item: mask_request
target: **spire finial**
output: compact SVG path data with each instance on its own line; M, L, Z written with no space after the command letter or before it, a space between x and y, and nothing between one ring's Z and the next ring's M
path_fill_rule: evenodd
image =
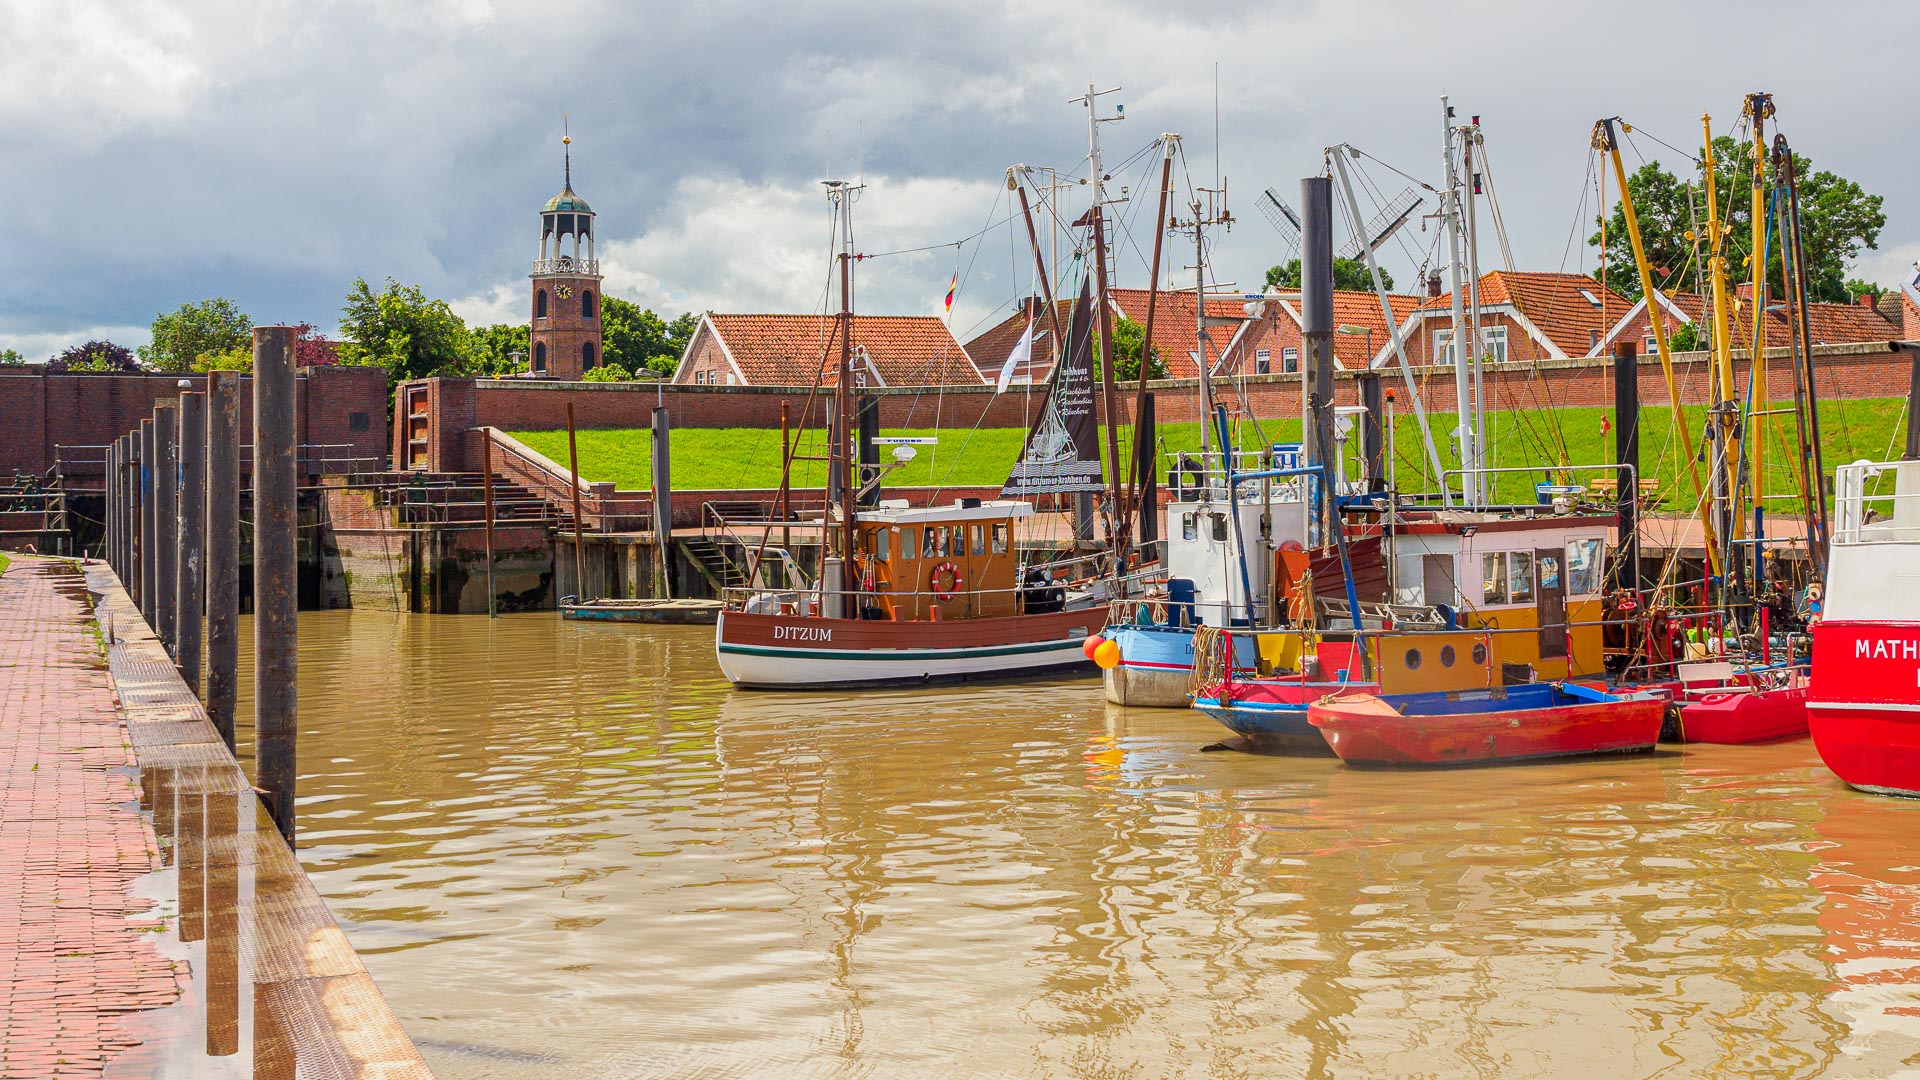
M565 160L565 178L564 189L571 190L570 173L570 129L567 114L563 113L563 153Z

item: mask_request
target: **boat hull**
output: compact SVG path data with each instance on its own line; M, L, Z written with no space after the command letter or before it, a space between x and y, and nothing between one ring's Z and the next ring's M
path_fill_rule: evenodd
M1808 688L1804 685L1753 691L1709 694L1680 708L1679 741L1692 743L1747 744L1795 738L1808 733Z
M1380 688L1375 684L1364 684L1267 678L1255 683L1234 683L1232 695L1223 699L1217 692L1194 697L1192 707L1252 742L1293 741L1324 742L1322 734L1308 719L1309 705L1332 696L1377 694Z
M1309 707L1308 718L1344 763L1378 765L1461 765L1650 750L1657 744L1665 702L1652 696L1613 697L1583 688L1563 690L1553 684L1535 684L1494 691L1366 697L1320 702Z
M1190 702L1189 686L1194 660L1192 628L1117 624L1106 627L1103 634L1120 648L1120 662L1103 673L1105 699L1110 703L1132 707L1185 708ZM1242 638L1235 639L1236 665L1251 667L1255 659L1251 640Z
M717 659L724 675L738 687L757 689L827 689L1029 677L1063 673L1092 674L1095 670L1080 650L1085 638L1098 629L1103 612L1089 610L943 622L833 619L729 610L721 613L716 626Z
M1818 622L1813 628L1813 673L1807 707L1811 736L1825 764L1849 786L1879 794L1920 797L1920 703L1916 703L1916 686L1920 686L1920 623Z
M653 624L658 625L712 625L716 623L722 606L718 600L682 600L644 601L593 601L585 603L559 605L562 618L570 620Z

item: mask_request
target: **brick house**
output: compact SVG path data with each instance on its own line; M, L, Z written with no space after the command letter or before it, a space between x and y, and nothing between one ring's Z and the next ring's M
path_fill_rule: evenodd
M1587 275L1574 273L1493 271L1482 275L1478 282L1481 336L1484 352L1494 363L1562 360L1592 355L1606 335L1633 307L1626 299ZM1430 297L1400 325L1410 365L1450 365L1452 356L1451 293ZM1391 340L1377 347L1372 362L1377 367L1396 363Z
M1874 304L1871 297L1863 297L1863 304L1812 303L1808 305L1809 330L1814 345L1877 342L1900 338L1903 329ZM1627 340L1635 342L1642 356L1657 351L1646 301L1643 297L1597 343L1588 355L1609 355L1617 342ZM1668 335L1681 325L1696 325L1710 314L1711 297L1698 293L1667 293L1656 291ZM1729 306L1729 331L1736 349L1748 348L1753 336L1750 284L1738 286ZM1784 311L1770 306L1763 324L1770 347L1789 344L1791 328Z
M1333 349L1336 369L1365 369L1384 344L1391 358L1391 330L1375 293L1364 291L1335 290L1333 298L1334 332ZM1304 331L1302 299L1299 291L1269 291L1268 309L1277 316L1271 340L1258 343L1253 349L1254 365L1249 374L1282 374L1298 372L1302 355ZM1388 299L1396 322L1404 322L1422 306L1422 297L1390 293ZM1410 363L1422 362L1409 352ZM1264 351L1272 354L1264 358L1258 355Z
M1208 327L1207 355L1216 374L1238 373L1244 363L1251 375L1260 365L1259 352L1273 353L1272 340L1284 321L1272 304L1260 317L1250 317L1244 300L1217 297L1206 300L1206 315L1216 322ZM1028 297L1020 301L1012 315L968 342L966 351L989 382L993 382L1032 318L1041 320L1034 333L1032 360L1014 373L1013 385L1042 384L1050 377L1052 358L1051 322L1039 297ZM1198 377L1198 329L1192 292L1162 290L1155 305L1152 348L1168 368L1168 377L1178 379ZM1109 300L1112 316L1145 325L1150 289L1110 289ZM1070 320L1072 301L1055 299L1062 333Z
M729 314L705 312L670 381L690 385L812 385L826 368L823 384L831 385L840 347L834 338L837 315ZM965 349L955 340L942 320L929 316L854 315L852 339L855 350L856 381L873 386L976 385L985 382Z

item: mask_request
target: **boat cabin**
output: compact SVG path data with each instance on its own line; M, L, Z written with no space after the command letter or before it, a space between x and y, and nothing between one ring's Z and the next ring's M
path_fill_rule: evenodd
M1165 563L1169 580L1191 582L1193 619L1199 623L1216 627L1247 626L1250 596L1256 623L1271 622L1270 601L1276 550L1301 547L1307 539L1306 515L1295 484L1245 484L1238 505L1238 531L1234 526L1235 507L1221 484L1213 485L1218 490L1176 489L1176 497L1164 510ZM1241 552L1248 553L1242 566Z
M1023 501L962 499L945 506L912 507L903 501L883 501L878 507L860 510L856 517L856 572L863 596L860 617L899 620L948 620L1011 616L1022 613L1018 554L1014 542L1014 523L1035 513L1031 504Z
M1439 607L1460 628L1485 631L1500 670L1516 674L1524 666L1539 680L1595 675L1603 672L1602 618L1605 554L1615 519L1612 515L1502 515L1470 510L1401 515L1390 531L1389 587L1392 604Z

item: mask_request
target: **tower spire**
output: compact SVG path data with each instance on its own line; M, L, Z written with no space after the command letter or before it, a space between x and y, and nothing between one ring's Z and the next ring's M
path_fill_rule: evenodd
M567 114L563 114L563 151L565 171L563 189L571 191L570 168L570 128Z

